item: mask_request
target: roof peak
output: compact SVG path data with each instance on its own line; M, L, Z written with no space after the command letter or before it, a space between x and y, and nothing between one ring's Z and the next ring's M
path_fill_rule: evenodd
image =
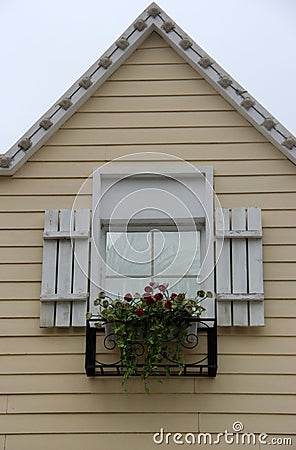
M28 131L4 155L0 156L0 175L12 175L45 143L112 74L154 30L186 61L197 71L230 103L291 161L296 164L296 138L269 114L264 107L242 87L220 66L163 11L156 2L152 2L104 53Z

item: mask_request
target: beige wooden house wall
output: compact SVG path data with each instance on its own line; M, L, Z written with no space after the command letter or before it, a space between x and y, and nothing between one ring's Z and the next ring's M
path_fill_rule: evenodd
M80 109L14 176L0 179L1 266L0 339L1 366L0 383L0 450L105 449L150 449L157 447L152 441L152 436L160 427L173 432L221 432L232 427L233 421L240 420L248 432L292 436L296 445L295 389L296 347L296 297L296 232L296 168L217 93L161 39L154 33L142 45ZM41 275L43 220L45 209L71 208L78 189L95 167L122 155L147 151L174 154L198 166L213 166L215 171L215 189L223 207L259 206L263 211L265 302L266 324L264 328L220 328L218 337L219 367L216 379L173 378L154 385L150 396L145 395L140 379L130 382L130 396L124 396L119 378L88 379L84 372L85 329L39 329L39 302ZM78 205L91 206L91 183L88 183Z

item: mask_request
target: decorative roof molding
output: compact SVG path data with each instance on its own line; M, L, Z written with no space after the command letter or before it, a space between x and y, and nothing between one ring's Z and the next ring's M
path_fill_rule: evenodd
M291 161L296 165L296 138L278 122L273 119L270 113L245 90L220 66L200 47L156 4L152 3L119 38L67 91L25 134L25 135L4 154L0 156L0 175L12 175L66 122L142 43L154 30L192 67L241 114Z
M52 121L48 118L45 118L40 121L39 125L46 130L47 130L53 125Z

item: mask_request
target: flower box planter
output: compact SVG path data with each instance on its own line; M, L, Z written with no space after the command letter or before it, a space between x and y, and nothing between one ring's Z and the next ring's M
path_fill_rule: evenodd
M190 337L190 343L184 348L185 354L184 370L180 375L179 370L179 364L172 361L166 361L160 365L160 377L167 375L167 367L169 367L172 375L202 377L215 377L217 370L217 324L215 318L197 318L189 320L196 324L196 334ZM87 321L86 338L85 368L87 376L91 377L108 376L123 376L125 369L122 365L119 357L119 352L115 341L108 339L103 328L97 328L95 325L98 319L91 319ZM141 376L143 367L140 361L137 366L137 372L134 376ZM190 353L188 361L186 359L187 355L186 350ZM192 351L194 351L195 360L193 360ZM97 353L100 345L99 354Z
M100 374L113 371L108 369L116 368L116 373L123 375L123 385L126 392L129 378L134 375L140 375L144 381L145 389L149 394L149 389L147 381L151 376L174 375L180 375L187 372L194 372L193 368L198 367L202 375L204 366L203 362L208 359L207 374L212 377L216 372L216 345L216 323L214 319L207 323L208 319L200 319L200 315L205 309L199 304L205 299L212 296L211 292L198 291L195 298L187 298L184 293L174 294L169 294L166 283L159 285L153 281L144 288L144 294L126 294L122 300L109 297L102 291L94 304L101 307L99 315L89 315L88 336L95 335L91 323L97 328L105 328L105 336L103 343L106 350L115 350L116 358L112 363L99 363L94 348L96 344L96 337L92 338L93 342L88 341L90 352L87 347L86 369L88 375L96 375L96 367L100 368ZM206 330L206 339L201 339L199 328ZM185 361L185 350L189 361ZM211 349L210 354L206 347Z

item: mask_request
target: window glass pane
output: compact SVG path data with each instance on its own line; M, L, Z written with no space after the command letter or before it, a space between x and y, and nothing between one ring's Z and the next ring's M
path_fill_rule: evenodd
M104 288L105 292L109 294L113 298L119 297L123 298L126 293L131 293L133 296L137 292L142 295L144 292L144 287L151 281L151 277L145 278L139 278L123 277L121 278L106 278Z
M154 263L154 273L156 276L161 274L162 277L176 275L198 275L200 268L200 233L197 231L175 231L171 232L165 231L153 231Z
M151 276L151 261L152 257L151 240L151 232L130 232L126 233L116 232L106 232L106 261L107 265L106 272L107 276L113 275L138 276Z
M153 231L126 232L106 232L106 276L104 289L115 296L138 292L142 294L145 286L153 279L159 282L168 282L171 287L170 291L185 292L188 296L194 297L198 288L196 277L200 270L200 231L171 231L151 230Z

